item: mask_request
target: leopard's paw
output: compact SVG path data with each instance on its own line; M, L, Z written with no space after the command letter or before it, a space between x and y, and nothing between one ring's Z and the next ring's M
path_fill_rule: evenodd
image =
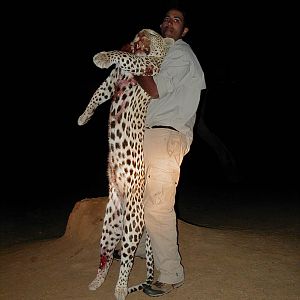
M84 112L80 117L79 117L77 122L79 126L85 125L90 119L93 114L93 113Z
M128 292L126 287L118 287L118 285L115 289L115 294L114 294L116 299L119 300L125 300L126 296L127 296Z
M92 291L93 291L100 287L104 281L104 278L100 276L99 275L98 273L96 277L88 286L88 289Z
M93 61L96 66L103 69L104 68L108 68L113 64L110 62L109 55L106 53L108 52L100 52L93 57Z

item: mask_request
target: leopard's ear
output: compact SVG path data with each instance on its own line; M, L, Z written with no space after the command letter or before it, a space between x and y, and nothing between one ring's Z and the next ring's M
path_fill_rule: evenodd
M165 38L164 39L164 40L166 44L168 47L172 46L175 42L176 41L172 38L167 37Z

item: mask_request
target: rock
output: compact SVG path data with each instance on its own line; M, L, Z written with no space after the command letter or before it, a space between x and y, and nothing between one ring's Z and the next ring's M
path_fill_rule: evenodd
M100 197L96 198L84 199L76 203L69 217L65 233L62 238L81 243L88 245L94 244L99 242L100 237L103 224L103 220L108 199L107 197Z

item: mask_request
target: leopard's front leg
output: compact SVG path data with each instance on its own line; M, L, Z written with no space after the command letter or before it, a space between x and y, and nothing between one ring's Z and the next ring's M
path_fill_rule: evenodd
M89 121L97 107L111 98L115 91L115 84L119 75L117 70L113 69L108 77L98 88L93 95L85 110L80 116L78 119L77 123L81 126L85 124Z
M122 51L114 50L115 51L101 52L94 56L93 60L96 66L100 68L108 68L114 64L119 68L125 71L133 74L139 76L139 75L152 76L158 73L162 59L161 58L144 56L140 56L130 53Z

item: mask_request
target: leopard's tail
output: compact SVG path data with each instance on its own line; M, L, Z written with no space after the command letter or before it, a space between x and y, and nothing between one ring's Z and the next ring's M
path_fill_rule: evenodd
M147 273L147 277L145 282L129 287L128 288L128 294L138 291L143 289L145 285L150 285L153 283L154 277L154 260L151 245L150 238L148 234L146 236L146 259Z
M142 290L143 289L145 285L151 285L153 283L154 277L154 273L153 271L154 269L151 265L150 268L152 271L151 270L151 275L149 272L148 261L147 264L147 280L142 283L129 287L127 291L128 291L128 294L138 291Z

